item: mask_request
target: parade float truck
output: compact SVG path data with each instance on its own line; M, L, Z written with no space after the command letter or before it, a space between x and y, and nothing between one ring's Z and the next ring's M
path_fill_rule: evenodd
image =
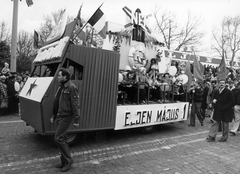
M150 132L155 125L177 122L187 120L189 102L150 103L142 105L120 104L117 103L118 97L118 84L119 72L129 61L129 54L134 50L133 46L126 46L126 42L123 42L120 52L77 45L72 42L73 35L73 29L76 24L75 20L66 26L62 36L50 42L46 45L39 49L38 53L33 63L33 69L31 75L27 80L19 96L20 102L20 111L21 119L28 125L34 128L37 133L44 135L54 135L56 128L56 123L51 124L50 119L52 115L54 97L59 85L57 78L59 69L63 67L68 69L71 73L71 80L77 87L79 92L80 112L80 116L79 127L75 127L71 126L68 133L69 137L69 142L73 141L78 133L106 130L119 130L135 128L140 128ZM111 41L109 36L104 40ZM109 43L104 46L109 47ZM157 53L154 47L155 53Z

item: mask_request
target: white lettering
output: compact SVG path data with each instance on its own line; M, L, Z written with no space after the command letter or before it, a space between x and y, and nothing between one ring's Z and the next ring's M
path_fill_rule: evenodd
M205 58L207 58L206 62L211 63L212 62L212 58L208 57Z
M186 59L187 54L185 53L181 53L183 54L179 57L182 59Z

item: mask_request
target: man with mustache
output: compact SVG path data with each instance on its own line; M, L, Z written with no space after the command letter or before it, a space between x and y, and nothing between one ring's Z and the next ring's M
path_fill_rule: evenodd
M215 140L220 122L222 122L222 136L219 142L226 142L228 138L229 128L229 121L230 123L233 119L234 115L234 109L233 111L234 103L234 98L232 92L226 87L225 80L220 80L219 83L219 88L217 92L216 90L216 94L214 98L213 97L213 102L215 105L213 116L213 119L214 121L211 127L209 132L209 136L207 137L207 141L210 142L216 141Z

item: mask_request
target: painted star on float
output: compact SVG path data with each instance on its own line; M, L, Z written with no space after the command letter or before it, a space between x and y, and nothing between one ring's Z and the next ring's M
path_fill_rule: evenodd
M33 89L34 88L38 85L36 84L35 83L37 79L30 85L30 87L27 93L25 94L30 96Z

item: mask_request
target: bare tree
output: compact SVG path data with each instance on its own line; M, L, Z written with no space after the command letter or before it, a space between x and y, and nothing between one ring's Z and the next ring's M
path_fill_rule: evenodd
M215 42L212 46L212 49L216 52L222 57L225 56L226 59L231 59L232 63L233 61L240 49L240 32L239 34L240 26L240 16L235 16L237 17L224 17L221 24L221 32L213 31L213 38Z
M40 38L41 38L40 40L40 44L41 42L45 43L47 39L54 27L54 23L52 18L50 17L52 16L46 16L45 18L44 16L44 21L46 21L42 24L41 25L41 26L39 30Z
M30 71L31 69L31 64L33 59L36 55L36 51L33 47L33 36L28 33L29 32L24 31L20 31L18 35L17 48L17 70L20 71Z
M60 21L62 14L64 10L65 9L61 9L56 12L54 12L50 15L45 16L44 19L45 22L42 24L41 25L40 30L39 28L39 32L41 39L40 45L42 41L44 43L45 43L47 39L51 32L58 23ZM69 17L68 15L67 22L67 23L73 20L73 17Z
M3 20L0 24L0 41L3 41L9 44L10 42L9 28L8 27L6 22L4 21Z
M188 14L186 22L183 26L184 27L180 27L181 25L177 22L175 14L170 12L163 12L163 13L159 15L160 8L157 7L154 12L153 15L155 19L156 23L156 30L163 36L164 42L167 48L170 49L175 45L176 45L175 50L180 50L181 48L195 46L201 43L200 41L203 36L204 36L204 32L200 31L199 29L202 21L200 17L193 16L189 11Z
M212 50L222 57L225 55L226 59L227 57L227 53L225 47L226 49L226 35L223 33L226 33L225 29L224 25L225 27L225 20L223 20L221 24L221 30L217 29L213 31L213 39L215 43L211 45Z

